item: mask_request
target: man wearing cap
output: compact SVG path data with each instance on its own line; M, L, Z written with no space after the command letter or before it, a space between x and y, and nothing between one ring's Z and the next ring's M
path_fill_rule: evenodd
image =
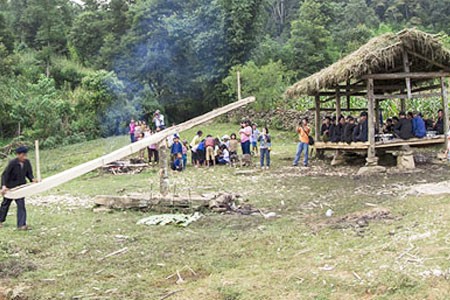
M34 178L31 164L27 157L28 149L23 146L16 149L16 158L10 161L2 175L2 194L5 195L8 190L25 184L27 177L29 181L36 182ZM18 230L27 230L29 229L26 222L27 214L26 216L25 198L15 199L17 207L17 226ZM13 200L12 199L4 198L0 208L0 229L5 221L11 204Z

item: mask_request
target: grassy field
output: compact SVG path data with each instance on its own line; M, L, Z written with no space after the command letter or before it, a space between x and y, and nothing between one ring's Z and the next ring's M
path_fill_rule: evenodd
M295 146L293 134L274 132L273 167L270 171L260 171L247 175L236 175L236 169L225 167L202 169L191 168L180 174L170 173L171 186L180 193L222 191L241 193L249 203L265 212L275 212L278 217L271 219L255 216L207 214L199 221L186 228L171 226L150 227L135 224L139 219L151 214L137 211L117 211L110 213L95 213L90 209L61 204L29 206L29 221L34 229L26 233L14 231L14 210L0 233L0 300L2 289L15 288L26 299L224 299L450 299L449 281L450 275L450 221L449 196L419 197L405 194L406 187L421 182L434 182L450 179L448 166L420 165L418 172L403 174L392 173L368 177L352 176L359 166L332 168L325 162L313 161L309 169L290 167ZM88 197L99 194L143 192L158 188L157 170L149 169L140 174L115 176L95 171L49 192L44 196ZM43 175L47 176L118 148L128 142L127 137L117 137L42 152ZM223 124L210 124L201 129L215 135L229 134L235 129ZM127 247L128 251L120 255L105 258L108 254ZM191 139L196 128L181 135ZM331 208L334 212L333 218L326 217L324 213ZM383 214L374 216L380 210Z

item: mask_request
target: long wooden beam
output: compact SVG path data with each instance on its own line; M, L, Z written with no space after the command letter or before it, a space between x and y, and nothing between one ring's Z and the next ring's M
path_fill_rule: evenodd
M399 72L401 73L388 73L370 74L362 76L362 78L367 79L372 78L370 79L379 80L401 79L411 78L409 79L428 79L445 77L449 77L450 73L448 72L413 72L409 73L403 72Z
M158 143L169 136L183 131L204 123L233 110L256 101L256 97L248 97L237 101L190 120L178 125L169 128L137 142L126 146L111 153L72 168L47 178L38 183L28 184L8 191L5 197L11 199L17 199L29 196L46 191L90 172L105 165L136 153L152 144Z
M446 71L450 71L450 67L448 66L446 66L440 63L426 57L420 54L413 51L409 51L409 49L407 52L412 55L438 67L441 68Z
M384 100L387 99L410 99L409 95L405 94L393 94L389 95L374 95L374 99ZM414 93L411 95L411 99L440 97L441 97L441 93L436 93Z

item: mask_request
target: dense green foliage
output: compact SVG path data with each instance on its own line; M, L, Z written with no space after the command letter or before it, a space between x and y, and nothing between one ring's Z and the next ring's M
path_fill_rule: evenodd
M358 47L372 37L381 33L415 26L427 31L449 33L450 0L262 0L112 0L108 3L90 0L82 7L68 0L0 0L0 129L2 137L12 137L20 131L26 138L40 138L49 146L56 144L124 133L129 118L147 118L157 108L164 110L170 121L180 122L236 98L236 71L241 70L244 96L254 94L260 98L257 109L268 109L288 104L282 102L282 92L292 82L317 71Z

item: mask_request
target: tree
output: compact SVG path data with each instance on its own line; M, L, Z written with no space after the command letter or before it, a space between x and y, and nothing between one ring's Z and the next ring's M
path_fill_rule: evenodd
M327 8L323 1L315 0L306 0L300 8L298 20L293 21L290 38L287 45L290 55L289 68L296 71L299 77L307 76L327 66L332 60L329 51L331 43L331 34L327 28L330 18L322 12Z
M267 64L259 67L252 61L250 61L242 66L236 66L230 69L229 75L223 81L227 88L226 93L228 95L233 99L237 99L237 71L240 71L242 80L242 91L243 95L252 95L257 98L257 102L252 106L259 110L268 110L275 109L282 104L283 97L282 96L285 90L291 83L294 74L285 67L281 61L275 62L271 61Z

